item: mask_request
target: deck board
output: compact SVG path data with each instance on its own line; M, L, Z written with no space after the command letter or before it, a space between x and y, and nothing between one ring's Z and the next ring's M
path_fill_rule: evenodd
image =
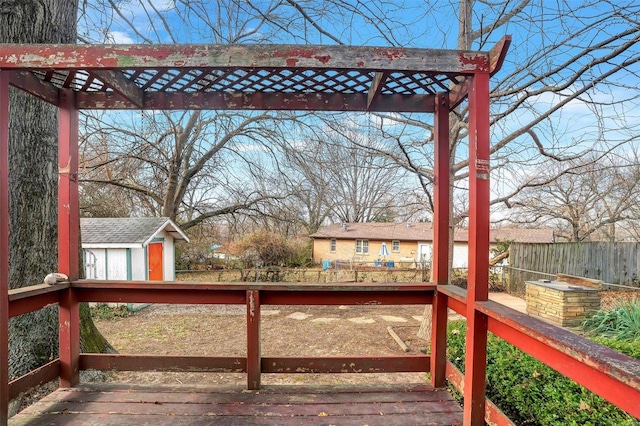
M434 389L427 385L319 386L269 386L257 391L247 391L240 387L167 387L132 385L83 385L70 389L60 389L27 408L9 421L11 426L26 425L202 425L208 424L223 425L368 425L462 425L462 410L445 389Z

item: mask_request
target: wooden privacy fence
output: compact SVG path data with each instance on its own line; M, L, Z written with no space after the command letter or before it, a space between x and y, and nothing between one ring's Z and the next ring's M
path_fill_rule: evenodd
M632 286L639 286L640 250L640 243L577 242L579 243L562 243L540 244L512 243L509 250L509 291L524 292L524 281L549 278L543 274L555 274L559 273L597 279L608 283Z

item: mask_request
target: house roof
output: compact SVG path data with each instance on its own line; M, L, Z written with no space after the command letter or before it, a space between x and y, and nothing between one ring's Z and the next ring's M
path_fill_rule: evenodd
M138 218L81 218L81 236L83 245L100 244L145 245L155 238L160 231L164 230L170 234L176 240L181 240L189 242L188 238L180 228L172 221L168 218L164 217L142 217Z
M358 239L382 240L417 241L433 241L433 224L425 222L410 223L404 222L402 223L361 223L335 224L322 228L309 237L313 238ZM554 238L553 230L548 228L534 229L506 228L490 229L490 242L504 241L530 243L552 243ZM456 228L454 232L454 241L461 242L468 242L468 230Z

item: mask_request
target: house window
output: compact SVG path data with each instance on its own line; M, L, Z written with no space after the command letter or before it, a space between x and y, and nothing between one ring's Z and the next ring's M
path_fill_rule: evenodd
M400 241L396 240L395 240L393 241L392 242L392 252L399 252L400 250Z
M360 254L367 255L369 254L369 242L370 241L366 240L357 239L356 242L356 254Z
M336 239L331 239L330 242L330 251L331 253L335 253L336 251Z

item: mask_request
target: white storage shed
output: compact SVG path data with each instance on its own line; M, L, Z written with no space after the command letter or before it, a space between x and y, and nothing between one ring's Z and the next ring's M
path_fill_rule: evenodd
M168 218L161 217L155 218L145 217L143 218L81 218L81 234L85 275L87 279L171 281L175 280L175 241L190 241L184 232L172 221Z

